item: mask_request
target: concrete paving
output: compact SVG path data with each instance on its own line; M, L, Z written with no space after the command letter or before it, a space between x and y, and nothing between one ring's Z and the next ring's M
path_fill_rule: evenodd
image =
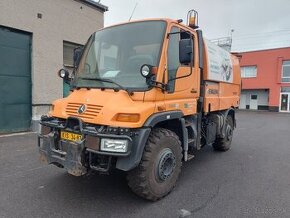
M65 171L54 166L49 166L41 164L38 159L38 153L36 145L36 134L17 135L0 138L0 217L84 217L211 217L290 217L290 114L263 112L255 112L239 111L237 115L237 128L235 132L231 150L224 153L214 152L211 147L206 147L198 153L192 161L184 163L182 173L176 188L169 196L155 203L149 202L134 195L127 186L124 173L116 173L109 176L95 175L78 178L68 175Z

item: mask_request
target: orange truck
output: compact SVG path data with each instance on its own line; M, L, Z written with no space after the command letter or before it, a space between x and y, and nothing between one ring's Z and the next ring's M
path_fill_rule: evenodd
M113 168L127 172L128 185L136 194L146 199L155 201L167 195L174 187L180 174L182 162L189 161L204 145L212 145L215 150L226 151L230 148L234 129L236 125L235 110L239 104L240 89L241 85L239 61L237 57L204 39L202 33L198 26L197 12L193 10L188 12L187 24L183 24L182 20L154 19L130 22L104 28L92 34L84 47L74 51L75 70L71 75L64 68L59 71L59 75L72 89L68 97L54 101L50 113L41 117L41 131L38 138L40 157L42 161L65 169L74 176L81 176L92 172L109 173Z

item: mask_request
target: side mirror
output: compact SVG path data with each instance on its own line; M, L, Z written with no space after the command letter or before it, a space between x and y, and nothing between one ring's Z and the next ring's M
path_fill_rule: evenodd
M74 54L73 58L74 64L74 68L77 68L79 64L81 56L83 51L83 47L78 47L74 49Z
M70 80L69 76L69 72L65 69L60 69L58 72L58 76L63 79L65 83L69 84Z
M190 39L181 39L179 42L179 60L181 64L188 64L192 62L192 58L193 48L192 39L188 38Z

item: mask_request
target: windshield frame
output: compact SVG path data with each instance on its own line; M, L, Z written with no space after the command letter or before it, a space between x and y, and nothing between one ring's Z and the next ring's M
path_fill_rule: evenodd
M166 20L161 20L158 19L154 20L150 20L138 21L116 25L104 28L97 31L92 34L85 45L78 65L74 72L74 77L72 83L72 87L75 88L85 88L106 89L116 89L117 85L109 86L102 86L92 85L94 86L87 85L81 86L83 85L77 85L77 81L79 77L78 74L79 74L80 66L82 62L86 61L89 51L91 47L94 42L96 34L99 32L110 29L120 26L146 22L160 22L164 23L163 32L161 35L161 39L160 46L156 62L157 67L159 68L161 58L165 40L166 40L168 24ZM150 90L155 87L149 86L147 87L139 87L141 88L135 87L126 87L127 90L133 91L137 91L142 92ZM140 72L135 72L138 73Z

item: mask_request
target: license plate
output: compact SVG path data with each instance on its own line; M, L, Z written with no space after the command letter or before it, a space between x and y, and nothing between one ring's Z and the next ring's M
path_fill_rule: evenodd
M69 132L61 131L61 139L72 141L74 141L74 142L82 140L82 135Z

